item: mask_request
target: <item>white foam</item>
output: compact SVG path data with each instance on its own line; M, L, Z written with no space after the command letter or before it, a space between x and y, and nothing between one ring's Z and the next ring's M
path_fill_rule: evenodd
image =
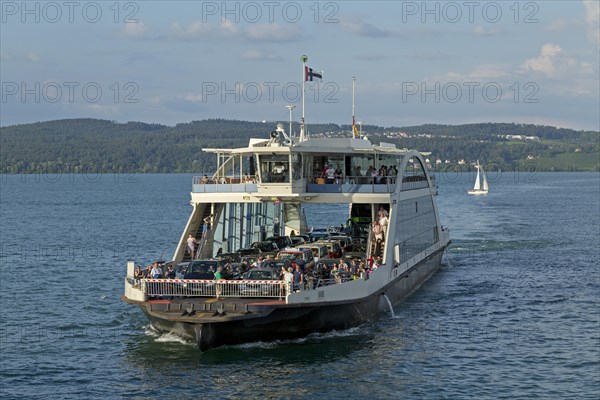
M170 333L165 333L161 335L157 338L155 340L156 342L169 343L178 343L188 345L194 345L194 343L187 340L173 333L168 332Z

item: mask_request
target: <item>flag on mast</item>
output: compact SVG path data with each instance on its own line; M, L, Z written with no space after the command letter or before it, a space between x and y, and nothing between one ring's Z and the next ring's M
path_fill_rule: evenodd
M355 121L355 117L353 114L352 119L352 125L353 137L359 137L359 132L356 126Z
M317 78L322 79L322 72L319 72L313 71L313 69L306 66L305 67L305 81L313 81L313 78Z

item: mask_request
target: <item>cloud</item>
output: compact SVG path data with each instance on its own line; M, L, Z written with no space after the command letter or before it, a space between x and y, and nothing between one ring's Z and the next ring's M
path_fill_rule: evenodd
M464 73L450 71L445 74L429 77L424 80L425 82L432 83L438 82L444 84L444 83L455 82L461 83L466 82L475 82L485 84L492 82L499 81L511 77L511 66L506 64L481 64L474 67L471 71Z
M547 43L542 46L539 56L526 60L521 66L521 70L528 71L540 72L549 77L555 76L557 72L557 63L559 60L558 56L562 49L559 45L551 43Z
M597 0L582 0L585 12L585 19L587 27L587 33L589 41L594 44L598 47L600 47L600 2Z
M533 74L530 78L538 80L544 78L548 80L540 81L540 85L549 90L563 94L580 95L592 95L597 96L597 90L599 83L598 78L597 61L592 62L579 60L579 59L566 53L561 46L551 43L547 43L542 46L539 56L527 59L523 64L518 67L517 73L524 74Z
M241 40L253 42L271 42L284 43L297 41L304 35L300 27L295 25L267 24L254 24L246 28L240 24L236 24L232 21L228 20L224 22L216 23L204 23L200 21L195 21L186 26L176 22L171 25L169 37L174 40L204 40L208 39L221 40Z
M372 38L383 38L392 36L394 34L389 30L383 29L363 21L357 19L352 20L347 20L341 23L342 29L346 31L354 34L360 36Z
M258 61L283 61L282 57L270 51L262 49L256 50L247 50L241 55L241 59L245 60Z
M122 32L125 36L140 38L140 37L144 37L147 30L147 26L141 21L135 22L129 22L125 23Z

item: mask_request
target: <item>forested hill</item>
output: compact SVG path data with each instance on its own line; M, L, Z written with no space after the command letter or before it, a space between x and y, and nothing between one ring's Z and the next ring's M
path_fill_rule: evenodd
M219 119L196 121L169 126L139 122L117 123L112 121L92 119L69 119L10 126L0 128L0 173L81 172L206 172L214 170L214 155L203 153L200 149L210 147L244 147L251 137L267 137L277 122L253 122ZM432 152L430 159L435 168L448 168L477 160L493 169L534 168L538 170L600 170L600 133L543 126L499 123L480 123L456 126L444 125L426 125L410 127L384 127L363 125L362 129L375 144L381 141L394 143L399 146ZM349 135L350 125L314 124L308 127L312 135L338 136ZM442 164L435 165L435 159L442 160ZM296 123L293 130L299 131Z

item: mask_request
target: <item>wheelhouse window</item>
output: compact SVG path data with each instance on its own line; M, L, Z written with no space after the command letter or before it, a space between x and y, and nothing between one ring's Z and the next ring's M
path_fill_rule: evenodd
M290 183L290 164L288 155L260 155L259 160L261 179L263 183Z

